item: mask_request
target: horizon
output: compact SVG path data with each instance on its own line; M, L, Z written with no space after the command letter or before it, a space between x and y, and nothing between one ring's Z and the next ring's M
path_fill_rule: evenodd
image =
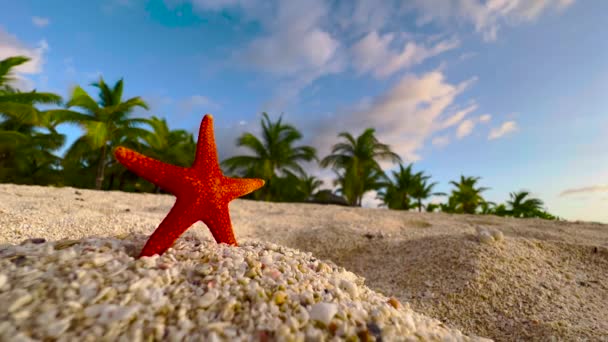
M20 88L57 93L67 100L72 87L79 85L93 95L97 92L89 85L101 75L109 85L124 77L125 97L141 96L150 106L150 111L137 111L134 116L166 118L171 129L184 129L196 135L204 113L213 113L220 160L248 151L237 147L234 140L243 132L259 133L261 113L266 111L274 121L282 114L285 122L294 125L304 136L296 145L313 145L322 159L344 130L356 136L369 126L376 129L377 137L401 156L404 165L413 162L415 171L423 170L439 183L435 190L448 193L449 183L462 175L482 177L478 185L491 188L482 194L488 201L505 202L511 192L526 189L544 202L550 213L566 219L608 223L608 167L608 118L608 96L608 44L602 34L608 2L591 4L573 0L508 0L492 4L482 1L388 1L380 4L365 0L349 2L324 1L192 0L115 0L100 2L64 1L64 7L42 1L11 2L0 15L0 59L18 55L29 56L31 61L17 68ZM305 169L325 182L323 188L332 188L333 172L308 163ZM68 137L60 155L83 131L66 123L57 129ZM376 207L375 193L366 194L363 206ZM384 165L387 173L399 166Z

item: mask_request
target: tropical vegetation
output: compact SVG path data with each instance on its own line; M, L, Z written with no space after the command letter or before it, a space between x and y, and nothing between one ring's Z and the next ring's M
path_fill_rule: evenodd
M134 175L114 159L111 152L119 144L165 162L186 167L193 163L196 147L193 134L181 129L171 129L165 119L156 116L134 117L134 111L138 108L148 111L148 104L140 97L124 98L124 82L121 78L111 86L102 78L90 85L98 92L94 98L81 86L75 86L66 102L58 95L34 90L25 92L13 87L15 79L14 68L29 61L26 57L18 56L0 60L0 183L28 184L157 193L164 190ZM480 185L481 178L461 175L460 179L449 182L452 187L450 194L434 191L438 183L431 181L431 176L423 171L414 171L414 164L404 165L398 154L378 139L373 128L367 128L358 136L342 131L327 156L318 159L316 148L301 143L303 135L296 127L283 121L282 116L273 121L267 113L261 113L259 136L247 131L237 138L236 144L245 153L226 158L220 163L226 174L231 176L263 178L267 183L263 188L245 197L249 199L280 202L307 202L358 206L362 206L366 195L374 195L388 209L506 216L526 218L558 219L547 212L542 201L524 190L511 193L505 203L493 203L482 196L489 188ZM62 157L56 154L65 144L66 138L56 127L63 124L78 125L84 133L69 145ZM307 173L306 169L315 164L334 173L333 190L323 186L324 182L315 176ZM390 174L383 172L382 162L395 166Z

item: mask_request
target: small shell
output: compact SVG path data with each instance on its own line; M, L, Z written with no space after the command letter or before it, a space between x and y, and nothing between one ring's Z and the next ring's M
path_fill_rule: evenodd
M14 312L16 311L25 305L31 302L33 299L32 295L29 293L25 292L14 301L13 302L8 308L9 313L10 312Z
M81 242L78 240L60 240L62 241L58 241L54 246L54 249L57 250L62 250L77 244Z
M315 320L321 322L327 326L331 320L338 311L338 305L333 303L320 302L322 303L317 303L312 306L309 312L311 320Z
M504 240L504 234L499 230L492 230L491 233L492 237L498 242L500 242Z
M0 290L8 281L8 277L4 274L0 274Z
M359 296L358 289L356 285L350 281L348 280L342 279L339 284L339 287L350 295L352 299L357 299Z
M482 230L478 235L479 241L484 244L490 244L494 242L494 239L490 233L486 230Z
M199 307L206 308L210 307L217 299L219 295L218 291L212 289L207 292L201 297L199 299L197 303Z

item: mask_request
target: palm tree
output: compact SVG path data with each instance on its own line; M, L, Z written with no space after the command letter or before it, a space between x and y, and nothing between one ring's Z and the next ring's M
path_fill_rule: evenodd
M196 145L192 134L184 130L170 130L165 119L161 119L153 115L150 119L145 119L147 124L152 128L152 132L145 132L141 138L145 144L142 149L144 154L171 164L186 167L191 166L194 160ZM155 185L154 192L159 193L161 188Z
M68 121L78 124L86 130L85 134L75 141L69 149L66 155L76 158L86 150L94 150L99 156L96 169L95 188L101 190L105 168L108 163L108 152L113 146L112 142L118 137L127 137L134 140L147 134L146 130L135 126L136 124L147 123L147 119L130 118L130 114L137 106L148 110L148 105L139 97L134 97L123 101L123 82L121 78L111 89L101 77L99 81L91 85L99 89L99 101L97 102L83 89L79 86L75 87L67 104L67 108L76 107L82 109L84 113L80 113L64 110L57 110L72 115L63 117L62 122Z
M421 177L420 173L416 174L412 172L413 165L411 164L404 168L400 163L399 167L399 171L393 171L392 174L394 180L390 180L383 185L384 190L378 192L378 196L389 209L408 210L412 208L412 204L411 202L415 188Z
M453 191L450 197L451 203L456 212L463 213L474 214L481 203L485 202L480 193L489 189L484 187L475 188L476 184L480 179L480 177L469 177L461 176L460 182L452 181L449 183L456 187Z
M360 206L364 193L370 190L375 190L380 188L386 179L386 177L377 160L389 160L393 162L401 162L400 157L390 149L388 145L379 142L375 135L375 130L372 128L368 128L359 136L355 139L349 132L342 132L337 136L346 140L335 144L332 148L331 153L322 160L320 164L323 167L331 167L338 175L337 183L342 185L341 191L351 205Z
M533 217L537 216L537 213L543 211L543 201L539 199L535 198L530 198L530 194L528 191L510 192L510 200L507 201L511 215L515 217L522 217L526 218Z
M46 185L50 184L61 185L60 158L52 153L62 146L65 140L65 135L60 134L53 130L49 134L36 131L34 125L22 125L10 119L0 123L0 137L8 137L11 132L17 133L15 140L9 141L2 141L0 149L0 182L8 182L18 184L27 184Z
M41 104L61 104L61 97L51 93L40 93L35 90L28 92L22 92L9 84L16 79L13 74L13 68L28 61L28 57L18 56L8 58L0 61L0 120L0 170L0 181L5 182L46 185L51 183L58 184L60 180L58 166L60 158L51 153L64 143L65 136L60 134L55 129L61 114L52 114L47 111L39 111L34 105ZM39 132L37 128L47 129L49 133Z
M50 93L39 93L35 91L27 92L22 92L12 87L9 83L16 79L11 69L30 60L22 56L10 57L0 61L0 118L5 123L0 133L0 140L8 142L18 140L24 143L28 140L28 135L24 135L20 130L31 131L35 126L50 127L54 128L48 115L44 115L35 108L35 104L61 104L61 96Z
M496 214L497 210L500 206L495 203L496 202L489 201L485 201L485 200L479 203L480 210L480 214L486 215L495 214ZM503 207L505 206L501 204Z
M459 212L458 209L458 205L456 201L456 198L452 196L451 195L448 199L447 203L440 203L439 206L440 210L445 213L455 213Z
M497 204L494 208L492 208L491 214L498 216L504 217L505 216L509 216L511 215L511 211L507 209L507 208L504 203L503 205L501 202L501 204Z
M378 190L385 186L388 181L386 174L380 169L368 167L362 169L360 173L356 172L355 168L348 168L341 173L336 171L337 178L333 182L334 186L339 186L336 190L338 194L339 194L347 200L350 206L361 206L362 202L363 194L373 190Z
M425 207L425 211L428 212L435 212L436 210L441 208L441 204L437 203L428 203Z
M315 196L319 189L323 185L323 181L311 175L304 175L304 177L301 177L298 185L298 189L305 195L305 200L309 200Z
M61 96L50 93L40 93L35 90L28 92L22 92L12 87L10 84L15 78L12 72L13 68L30 60L29 58L20 56L10 57L0 61L0 117L5 116L12 118L23 124L38 125L42 122L44 122L39 111L33 106L36 104L61 104Z
M433 192L433 188L437 185L438 182L428 183L429 176L425 175L422 171L415 174L415 182L412 190L411 197L417 201L417 207L419 212L421 212L423 207L422 201L427 199L432 196L443 196L446 194L442 192Z
M277 176L286 175L288 171L301 176L306 174L299 162L317 160L315 148L308 146L293 146L297 140L302 139L302 135L294 126L282 123L282 116L275 122L271 121L268 114L264 112L261 119L262 133L261 139L248 132L241 135L237 140L237 146L243 146L252 151L254 155L246 155L234 156L226 159L221 163L230 172L239 172L242 176L249 177L262 178L267 182L265 187L254 193L253 197L257 199L262 198L266 200L272 200L276 180Z

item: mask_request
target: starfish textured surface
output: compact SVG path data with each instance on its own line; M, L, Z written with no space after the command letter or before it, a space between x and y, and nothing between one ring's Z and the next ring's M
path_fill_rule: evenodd
M139 176L159 186L177 197L175 204L165 218L147 241L139 257L164 253L191 225L200 220L204 222L210 230L217 243L224 243L237 246L230 219L228 204L231 200L243 196L260 188L265 184L263 179L236 178L224 177L219 165L213 129L213 117L208 113L202 120L199 132L195 160L192 166L188 168L168 164L143 155L127 148L120 146L115 149L114 154L117 160L127 168Z

